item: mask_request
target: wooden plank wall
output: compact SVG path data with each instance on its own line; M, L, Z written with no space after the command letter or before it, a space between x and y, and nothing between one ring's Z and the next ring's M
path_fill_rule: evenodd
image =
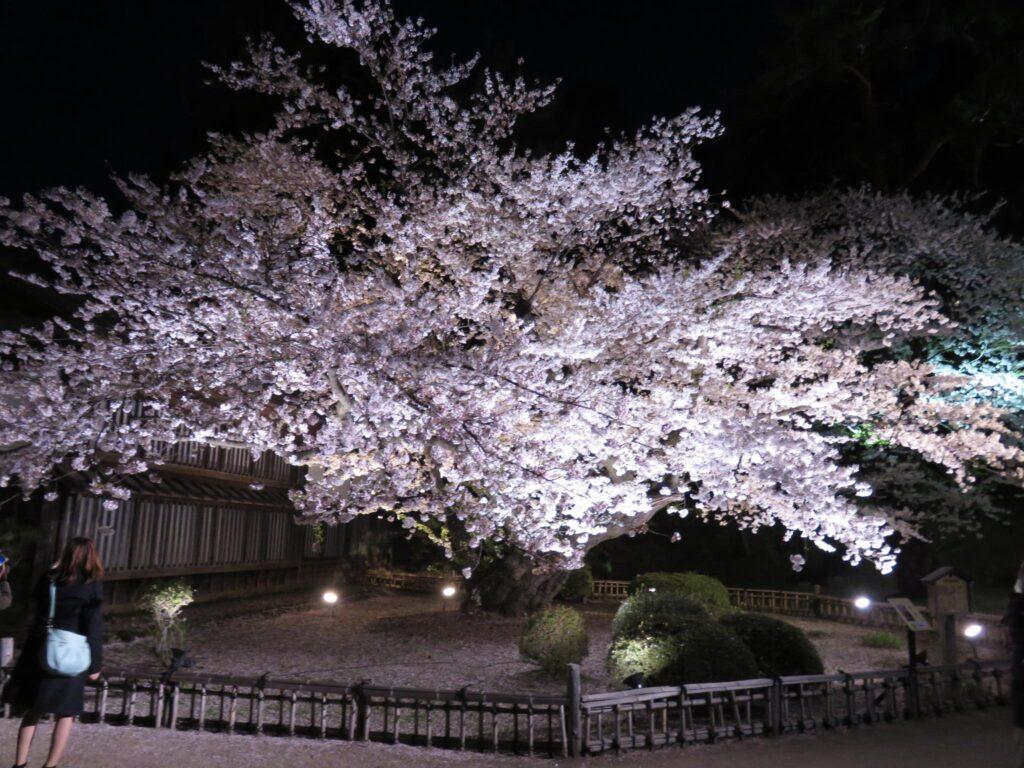
M120 503L117 509L105 510L100 499L74 493L65 499L58 544L62 547L73 536L89 536L95 540L109 577L160 570L177 571L187 568L201 568L257 563L292 562L292 538L307 536L308 526L294 524L289 508L255 508L237 504L179 500L154 497L136 497Z

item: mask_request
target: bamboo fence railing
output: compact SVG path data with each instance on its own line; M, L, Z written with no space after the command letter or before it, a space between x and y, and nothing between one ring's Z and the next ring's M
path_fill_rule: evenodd
M540 695L478 691L471 688L431 689L270 677L249 677L180 671L170 674L151 669L107 669L100 680L88 683L84 721L161 729L379 742L467 750L562 757L805 732L820 729L913 719L1004 704L1009 690L1009 661L974 661L954 666L933 666L824 675L809 675L584 693L577 665L569 665L565 695ZM841 599L805 593L731 589L733 604L751 610L817 615L849 621L865 620ZM369 581L386 587L433 591L458 582L450 577L375 571ZM594 597L624 597L629 582L597 581ZM0 668L0 693L8 682L10 671ZM888 621L882 611L869 620Z

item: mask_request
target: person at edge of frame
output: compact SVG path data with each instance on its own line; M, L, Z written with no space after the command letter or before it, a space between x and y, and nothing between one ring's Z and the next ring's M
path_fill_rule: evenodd
M75 718L83 712L85 681L99 679L102 662L103 621L102 616L102 582L104 570L93 540L76 536L67 543L61 556L33 591L36 601L35 616L23 647L3 693L3 702L10 705L15 713L22 715L16 746L15 768L25 768L38 723L43 715L53 715L55 721L45 768L56 768L65 750ZM41 659L45 647L50 610L50 583L56 584L52 627L84 635L90 652L90 665L86 671L74 676L55 675L44 670Z

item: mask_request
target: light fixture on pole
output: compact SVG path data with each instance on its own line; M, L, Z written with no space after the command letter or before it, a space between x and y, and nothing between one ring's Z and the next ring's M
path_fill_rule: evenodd
M447 610L447 603L456 595L458 590L454 585L449 584L442 587L441 594L444 599L442 604L443 606L443 610Z
M322 598L323 602L328 606L329 611L333 616L335 607L339 600L339 596L337 592L331 589L323 591Z
M867 596L861 595L854 599L854 605L857 609L862 611L866 610L871 607L872 602Z
M970 645L975 659L979 658L977 643L984 633L984 628L980 623L973 622L968 624L963 628L963 633Z

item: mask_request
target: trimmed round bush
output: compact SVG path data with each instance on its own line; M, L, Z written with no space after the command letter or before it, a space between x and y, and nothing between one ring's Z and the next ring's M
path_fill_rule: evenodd
M567 664L580 662L589 652L589 643L582 615L574 609L563 606L554 606L531 617L528 621L519 642L519 649L522 657L537 664L547 673L554 674L563 672Z
M680 627L689 626L685 623L693 618L706 619L710 618L710 614L702 604L685 595L667 592L658 592L652 593L644 591L635 594L628 598L621 604L612 621L612 639L646 637L673 633Z
M584 566L579 569L571 571L559 594L560 598L567 602L578 603L584 602L592 596L594 580L589 566Z
M721 623L733 630L751 651L761 673L767 676L818 674L823 673L823 664L816 648L801 629L783 621L767 616L750 613L736 613L722 617Z
M654 594L670 593L683 595L703 605L712 616L720 616L732 610L730 603L728 590L722 582L712 577L695 573L652 572L639 575L633 579L630 589L633 594L654 590Z
M609 650L608 667L613 676L620 681L635 673L644 673L644 685L677 685L687 683L717 682L750 679L758 676L758 668L751 651L731 629L711 620L697 618L679 619L675 633L643 637L621 637L613 641Z

